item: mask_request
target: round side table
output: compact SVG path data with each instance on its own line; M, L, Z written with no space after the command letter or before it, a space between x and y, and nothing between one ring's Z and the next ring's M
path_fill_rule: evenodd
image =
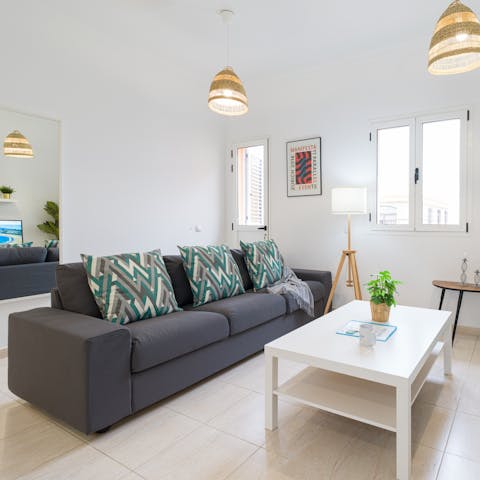
M439 307L441 311L443 303L446 290L459 291L454 325L452 339L452 343L453 343L455 336L457 325L463 297L464 292L480 293L480 288L472 284L458 282L435 280L431 283L435 286L442 289Z

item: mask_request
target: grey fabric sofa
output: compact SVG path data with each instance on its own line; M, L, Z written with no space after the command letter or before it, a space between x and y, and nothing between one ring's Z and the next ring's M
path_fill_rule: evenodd
M279 295L252 292L252 285L241 251L232 251L239 266L247 293L194 308L191 291L180 256L164 256L177 300L183 311L122 326L103 321L88 285L85 271L82 264L59 265L57 271L57 287L52 293L52 308L43 308L11 314L9 318L9 341L8 384L12 392L84 433L102 431L118 421L183 389L263 349L266 343L312 320L304 312L297 309L294 301ZM331 272L296 270L299 277L307 281L314 295L316 316L320 316L331 288Z
M58 248L29 247L27 248L0 248L0 300L49 293L55 285L55 271L58 264L59 256Z

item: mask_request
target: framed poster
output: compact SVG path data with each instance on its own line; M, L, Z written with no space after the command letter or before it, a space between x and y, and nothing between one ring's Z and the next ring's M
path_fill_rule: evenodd
M287 160L287 197L301 196L322 195L321 150L321 137L308 139L287 142L286 146Z

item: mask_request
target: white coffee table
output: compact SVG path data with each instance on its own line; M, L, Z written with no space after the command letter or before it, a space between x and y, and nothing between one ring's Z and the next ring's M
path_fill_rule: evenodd
M395 432L397 441L397 478L401 480L411 479L411 407L421 389L432 366L439 354L443 351L444 373L451 374L451 312L401 306L391 309L390 323L398 327L393 336L385 343L378 342L373 348L361 347L357 338L336 334L336 330L351 320L371 321L369 301L354 301L270 343L265 346L266 372L265 407L266 428L273 431L278 425L278 397L282 397ZM304 363L310 366L282 385L278 385L278 358Z

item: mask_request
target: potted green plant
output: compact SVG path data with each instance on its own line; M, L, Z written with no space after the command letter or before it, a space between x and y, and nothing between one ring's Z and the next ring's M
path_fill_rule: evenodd
M1 186L0 187L0 192L1 192L4 199L10 199L12 194L16 191L12 188L12 187L4 185L3 185Z
M370 303L372 316L372 320L376 322L388 322L391 307L396 305L395 296L397 292L397 285L401 284L400 281L392 279L390 271L384 270L375 275L376 278L370 281L367 285L367 289L370 295Z
M53 201L47 201L44 207L44 211L50 216L52 217L52 220L48 220L40 224L36 227L43 232L53 236L57 241L59 238L59 207L57 203Z

